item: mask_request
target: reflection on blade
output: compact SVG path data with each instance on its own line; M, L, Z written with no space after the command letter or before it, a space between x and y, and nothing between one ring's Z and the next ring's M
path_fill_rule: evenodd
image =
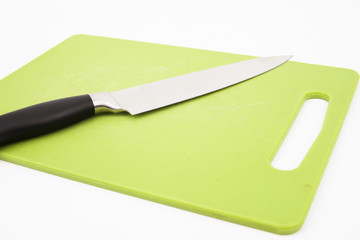
M241 82L266 72L284 63L289 60L292 56L277 56L271 57L258 58L239 62L204 70L179 76L158 81L130 88L110 93L113 97L120 105L126 111L133 115L145 112L166 106L183 101L209 93Z

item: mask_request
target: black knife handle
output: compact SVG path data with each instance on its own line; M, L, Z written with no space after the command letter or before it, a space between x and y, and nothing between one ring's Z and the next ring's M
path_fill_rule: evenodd
M34 137L58 130L93 116L95 113L93 102L89 95L81 95L42 103L14 111L0 116L0 146L14 142Z

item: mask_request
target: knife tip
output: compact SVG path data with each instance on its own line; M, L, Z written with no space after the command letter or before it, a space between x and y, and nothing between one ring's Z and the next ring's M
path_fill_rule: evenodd
M283 59L286 61L287 61L293 57L295 56L293 55L279 55L281 56L276 56Z

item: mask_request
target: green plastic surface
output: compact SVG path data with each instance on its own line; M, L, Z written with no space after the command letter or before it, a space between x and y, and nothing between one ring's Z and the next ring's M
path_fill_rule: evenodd
M41 137L17 143L0 148L0 159L79 181L233 222L281 234L287 234L297 231L302 225L308 211L345 116L358 80L358 74L352 70L293 62L289 62L273 70L250 80L205 96L158 110L135 116L124 113L113 115L100 115L60 131ZM217 66L253 58L248 56L85 35L75 35L0 81L0 114L49 100L88 93L117 90ZM274 169L271 165L272 160L304 100L311 98L320 98L330 101L322 130L300 166L296 170L284 171Z

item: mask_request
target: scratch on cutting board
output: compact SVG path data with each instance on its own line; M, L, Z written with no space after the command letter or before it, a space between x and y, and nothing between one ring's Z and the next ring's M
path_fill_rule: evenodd
M209 120L212 118L210 117L204 117L198 116L191 114L192 115L187 115L181 114L183 115L173 115L169 117L171 118L180 119L184 119L199 120Z
M151 67L153 68L152 69L156 71L157 72L168 72L170 69L167 67L160 65L156 65Z

